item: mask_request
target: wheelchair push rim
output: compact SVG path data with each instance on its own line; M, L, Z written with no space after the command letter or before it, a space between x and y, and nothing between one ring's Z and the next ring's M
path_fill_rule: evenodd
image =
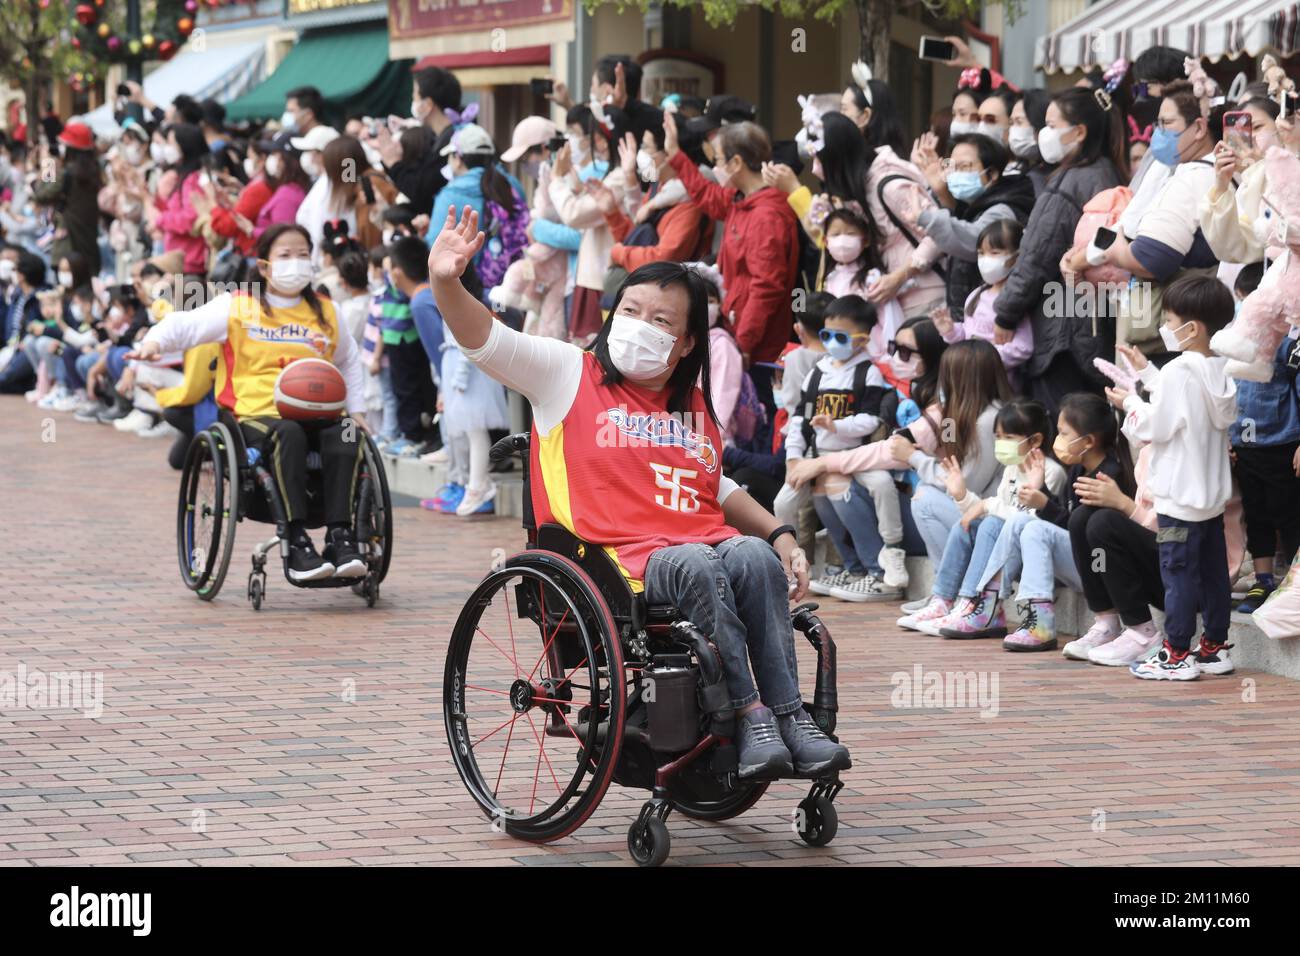
M496 829L535 843L557 840L576 830L595 810L611 782L622 745L626 705L626 681L622 654L613 617L592 580L576 565L555 553L525 552L488 575L471 596L454 627L444 677L444 721L454 762L470 793Z
M177 526L178 561L182 582L202 600L213 600L223 584L229 565L239 505L238 469L233 446L223 427L219 425L194 435L188 449L180 486Z
M391 562L392 542L392 506L386 474L381 458L371 436L367 434L357 482L358 493L353 505L354 536L374 574L375 586L385 579Z

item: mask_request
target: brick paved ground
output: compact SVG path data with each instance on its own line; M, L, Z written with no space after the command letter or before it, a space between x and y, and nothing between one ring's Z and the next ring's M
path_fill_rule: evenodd
M511 520L462 522L403 506L396 514L397 555L379 607L369 611L351 593L297 591L273 576L266 609L254 614L242 594L255 526L242 524L227 588L214 604L201 604L179 585L173 554L175 474L165 468L163 446L59 416L54 443L41 442L43 415L14 397L0 397L0 492L5 546L0 561L0 669L104 671L105 711L97 721L66 712L13 711L0 715L0 861L8 865L163 862L187 865L308 864L627 864L624 835L642 795L613 788L588 826L556 846L529 846L493 833L471 805L446 755L438 700L447 632L467 593L489 565L494 548L515 549L522 536ZM840 800L841 830L831 849L811 850L792 840L788 820L803 789L781 784L743 818L724 825L700 825L673 816L675 864L1250 864L1300 861L1300 685L1268 674L1242 674L1177 686L1143 684L1118 671L1063 661L1058 655L1008 655L994 643L956 644L897 631L892 605L869 611L832 602L824 614L840 647L841 732L857 760ZM975 710L891 706L892 673L979 670L998 679L999 712L987 720Z

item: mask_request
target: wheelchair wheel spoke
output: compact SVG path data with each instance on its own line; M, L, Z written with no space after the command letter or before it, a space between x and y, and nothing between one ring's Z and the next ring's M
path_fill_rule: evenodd
M518 719L519 715L515 714L506 721L499 725L493 730L473 742L472 746L477 746L489 739L503 729L509 726L513 726L514 722Z
M515 720L512 720L509 729L505 746L503 750L496 780L493 789L493 796L495 797L499 791L501 779L512 739Z
M543 662L547 657L555 638L559 633L563 625L569 616L569 612L566 608L564 615L556 625L549 638L544 645L541 656L528 674L528 679L531 680Z
M518 675L520 669L517 661L502 649L484 632L480 629L477 630L489 644L500 652L506 659L510 661L514 668L516 675Z

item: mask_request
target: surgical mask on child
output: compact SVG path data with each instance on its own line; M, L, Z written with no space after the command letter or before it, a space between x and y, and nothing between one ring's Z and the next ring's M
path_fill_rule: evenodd
M1012 256L1008 255L993 256L979 255L977 259L977 265L983 281L989 285L995 285L1003 281L1010 274Z
M1024 439L1006 438L997 438L995 442L994 452L996 460L1000 463L1008 467L1021 465L1028 456L1020 451Z
M308 285L314 275L314 267L309 259L294 258L271 261L271 285L274 290L289 295L297 295Z
M1031 155L1037 143L1037 135L1031 126L1022 126L1020 127L1011 127L1008 132L1008 144L1013 154L1021 159Z
M827 249L832 258L839 264L847 265L854 263L861 257L864 245L862 237L856 234L848 233L842 233L827 239Z
M675 336L647 322L616 313L610 320L610 327L607 338L607 345L611 362L620 373L634 382L655 378L668 370L670 353L677 340Z
M1062 435L1058 435L1054 441L1052 449L1058 461L1065 465L1072 465L1078 463L1081 458L1081 454L1075 454L1072 449L1075 444L1085 440L1083 436L1077 436L1072 439L1067 439Z
M642 181L652 183L658 181L658 167L649 153L643 149L637 151L636 159L636 163L638 175Z
M1184 345L1178 333L1185 329L1192 327L1193 324L1189 322L1172 329L1167 324L1162 324L1159 329L1159 333L1164 344L1167 350L1173 352L1180 352L1184 349Z
M707 307L709 323L710 329L718 324L720 317L720 305L715 302L710 302Z
M857 333L847 333L830 329L823 329L819 336L821 342L827 353L835 360L843 363L849 361L859 352L867 337L866 335Z
M958 201L968 201L976 198L985 191L985 187L980 178L980 173L972 171L963 172L955 171L947 174L946 181L949 193Z

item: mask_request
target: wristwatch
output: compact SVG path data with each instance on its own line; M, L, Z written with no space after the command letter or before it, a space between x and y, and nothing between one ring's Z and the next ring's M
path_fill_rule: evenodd
M784 534L788 533L797 538L797 532L795 528L788 524L783 524L770 533L766 540L769 545L774 546L777 538Z

